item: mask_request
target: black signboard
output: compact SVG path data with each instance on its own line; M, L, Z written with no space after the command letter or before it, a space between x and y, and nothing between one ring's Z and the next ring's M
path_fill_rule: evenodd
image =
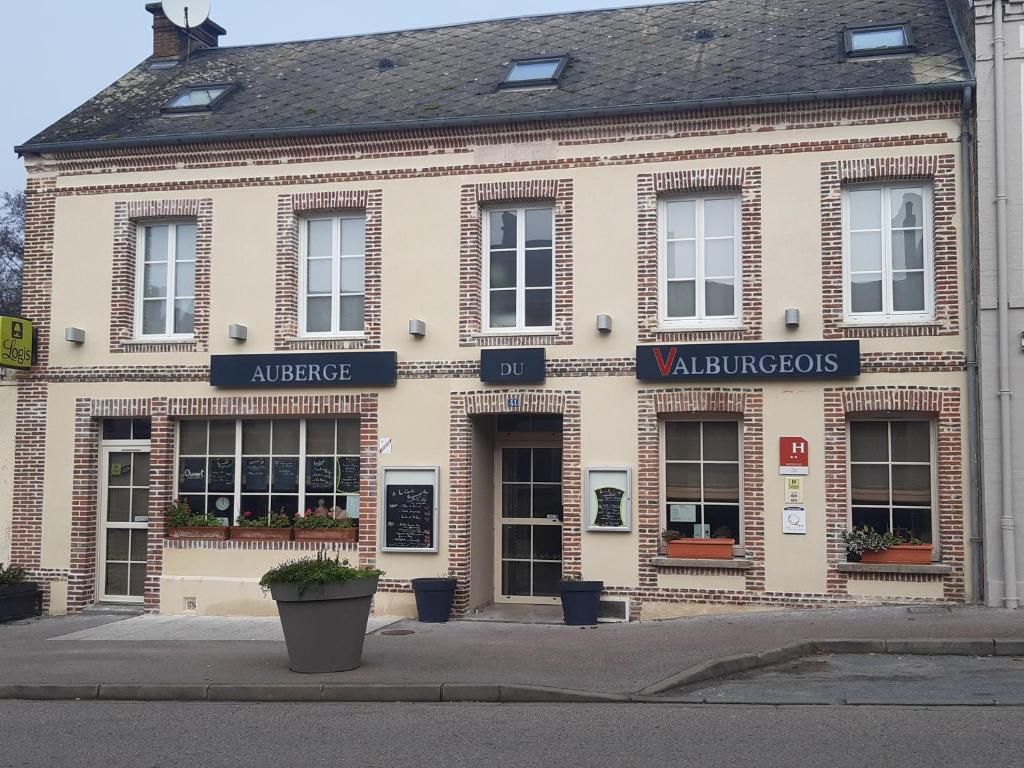
M679 344L648 346L638 346L636 350L636 379L648 381L722 379L791 379L808 378L815 379L856 377L860 374L859 341L855 340L836 341L707 344Z
M179 492L203 493L206 489L206 458L181 458L179 465Z
M298 484L299 462L298 458L273 458L273 466L272 491L275 493L286 493L298 491Z
M481 351L481 381L493 383L537 383L545 381L545 348L527 348L525 349L490 349Z
M235 463L233 457L211 457L209 461L209 467L208 490L212 492L226 492L230 493L234 491L234 479Z
M212 355L210 381L212 386L241 388L262 387L267 388L361 386L392 386L396 380L396 353L392 351L370 351L366 352L302 353L235 355Z
M344 493L358 493L360 485L360 457L356 456L344 456L337 459L338 468L337 477L337 491Z
M387 486L385 498L384 531L385 547L397 549L433 549L435 545L433 540L434 524L434 485L395 484Z
M308 492L317 493L331 493L334 488L334 457L307 457L307 483L306 488Z
M622 513L623 499L625 495L624 491L618 488L610 487L602 487L594 490L597 502L597 509L593 525L600 527L621 527L625 525Z
M260 457L249 457L242 460L242 493L257 493L269 491L269 459Z

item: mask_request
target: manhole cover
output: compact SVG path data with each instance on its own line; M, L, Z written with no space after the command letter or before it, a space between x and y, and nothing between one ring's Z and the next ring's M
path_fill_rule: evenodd
M414 634L414 630L406 629L394 629L390 630L382 630L378 633L382 635L398 636Z

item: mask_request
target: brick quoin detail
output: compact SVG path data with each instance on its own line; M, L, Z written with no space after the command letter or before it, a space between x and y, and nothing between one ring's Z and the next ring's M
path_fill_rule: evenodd
M382 305L382 190L349 190L279 195L277 201L277 237L275 315L275 350L301 350L375 349L380 348ZM327 338L305 339L299 336L300 286L300 225L304 215L345 213L354 211L363 212L365 219L364 338Z
M148 352L207 351L209 331L210 283L213 227L213 199L171 199L167 200L116 202L114 208L114 231L111 294L110 352ZM140 224L159 219L181 219L194 220L196 224L196 243L194 321L193 339L167 342L149 342L136 338L135 327L138 229Z
M376 563L377 454L378 397L376 393L351 395L202 397L99 400L79 398L76 402L71 538L71 567L67 575L69 582L68 611L78 611L95 602L97 583L96 557L100 510L97 470L100 444L100 419L151 417L148 542L144 605L147 612L158 612L164 548L170 548L163 540L165 532L164 508L174 497L175 422L183 418L237 418L271 416L306 418L357 415L360 419L360 496L368 513L360 518L360 540L357 548L349 547L363 566Z
M960 333L957 231L954 221L957 209L955 167L955 155L945 154L823 162L820 167L821 247L823 335L825 339L956 335ZM861 182L914 180L930 182L932 195L934 307L934 322L930 324L861 326L844 325L843 304L844 282L843 270L842 191L844 185Z
M763 318L762 273L762 172L760 167L708 168L652 174L640 174L637 178L637 307L638 339L639 343L691 341L757 340L761 338ZM737 191L741 200L740 244L741 252L742 307L741 311L742 327L728 330L659 330L659 243L658 200L675 194Z
M838 571L835 566L847 560L842 534L849 526L847 422L859 416L914 417L934 420L938 429L934 455L938 512L938 539L941 563L952 567L953 573L942 577L945 600L962 602L965 598L965 544L963 474L963 437L960 388L882 387L825 389L825 441L827 590L830 595L846 595L850 574ZM878 574L862 577L875 579Z
M572 344L573 338L573 179L543 179L537 180L462 185L460 203L459 325L459 342L461 346L510 346ZM491 205L539 202L552 202L554 209L554 322L554 332L545 334L524 333L516 335L484 333L483 303L485 246L482 241L482 225L483 207Z
M472 419L476 416L508 413L557 414L562 416L562 570L565 575L580 575L582 571L582 469L581 398L579 392L570 390L526 391L504 389L500 390L454 392L450 395L450 417L448 533L449 570L458 580L453 616L464 616L469 609L471 569L472 468ZM517 394L522 404L518 407L509 407L507 403L509 394ZM485 567L493 567L489 561Z
M746 559L753 561L753 567L745 571L745 594L757 595L765 591L764 490L764 395L760 389L695 389L643 390L638 393L638 512L640 595L658 591L658 573L693 573L694 569L675 567L664 569L653 566L650 561L659 553L660 532L665 528L663 501L663 476L661 438L661 421L675 417L698 419L705 415L733 414L741 421L742 487L741 521ZM659 590L672 595L673 590Z

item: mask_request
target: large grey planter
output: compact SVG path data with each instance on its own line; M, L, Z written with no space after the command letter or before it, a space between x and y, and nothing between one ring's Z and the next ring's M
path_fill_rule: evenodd
M351 670L360 665L363 646L372 597L377 590L378 576L367 578L311 586L302 590L295 584L270 584L271 594L277 605L286 642L290 669L303 673L319 673Z

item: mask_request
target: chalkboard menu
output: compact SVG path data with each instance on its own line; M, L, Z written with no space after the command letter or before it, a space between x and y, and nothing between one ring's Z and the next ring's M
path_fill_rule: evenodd
M279 493L297 492L298 487L299 462L298 458L274 458L273 463L272 492Z
M307 492L320 493L332 493L334 486L334 457L308 457L307 462L307 479L306 488Z
M399 468L389 467L384 470L384 488L382 496L381 548L386 551L419 552L437 552L437 504L438 468Z
M223 492L232 493L234 490L235 461L233 457L210 457L209 465L208 490L212 492Z
M597 467L586 469L587 504L586 513L587 529L593 531L631 531L630 472L628 468L620 467Z
M343 493L358 493L360 484L360 457L356 456L344 456L337 459L338 470L337 473L337 491Z
M250 457L242 459L242 493L260 493L269 491L269 459L260 457Z
M594 523L597 527L622 527L624 524L622 512L622 504L625 493L620 489L611 487L602 487L594 490L597 508Z
M179 492L204 492L206 488L206 458L181 458L179 465Z

